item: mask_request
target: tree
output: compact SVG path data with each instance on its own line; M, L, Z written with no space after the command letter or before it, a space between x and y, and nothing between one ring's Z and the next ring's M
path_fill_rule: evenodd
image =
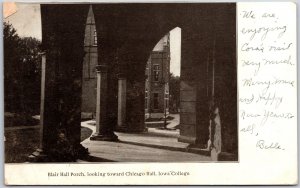
M26 37L21 39L20 49L21 53L21 79L20 84L21 94L21 100L22 107L24 111L31 114L35 114L39 113L40 105L40 88L41 74L40 76L41 68L41 57L40 52L41 52L40 48L41 42L34 38L30 37Z
M4 36L3 41L4 39L4 93L5 107L5 111L15 112L19 112L21 108L17 108L20 102L20 96L18 88L18 85L21 79L20 76L20 69L19 65L20 57L20 53L19 48L21 41L20 37L17 35L16 31L12 26L12 25L5 22L4 23L4 28L3 32Z
M39 110L40 92L40 64L41 60L40 53L40 41L36 39L30 37L26 38L20 38L11 24L4 22L4 28L3 32L4 36L3 41L4 39L4 90L5 110L6 112L21 113L32 113L38 108Z
M171 72L170 75L169 84L170 100L169 104L170 112L173 113L178 113L178 109L180 105L180 77L178 76L174 76Z

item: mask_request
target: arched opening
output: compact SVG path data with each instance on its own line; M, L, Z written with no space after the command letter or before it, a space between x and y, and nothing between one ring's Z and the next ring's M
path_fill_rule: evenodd
M178 137L179 137L179 127L180 97L180 71L181 65L180 61L181 57L181 29L177 27L168 32L167 34L160 39L151 52L147 61L145 73L146 77L145 82L145 124L149 132L159 133L159 130L165 130L165 133Z
M190 149L189 144L201 149L208 149L209 155L212 150L217 154L217 160L220 153L236 152L236 114L229 114L227 108L235 110L236 98L232 97L236 95L235 36L235 6L230 4L219 5L209 4L194 5L186 4L93 4L95 17L96 32L86 17L90 5L53 4L49 5L42 4L42 10L43 46L46 52L46 64L44 82L44 98L41 102L43 128L41 132L43 137L42 145L48 155L52 155L60 151L66 151L67 156L87 152L80 144L80 129L81 117L85 115L89 118L94 118L94 110L97 116L95 141L116 141L119 135L119 142L95 142L92 138L83 146L90 149L97 148L103 153L102 147L106 145L109 153L114 147L118 155L127 158L126 151L121 151L123 144L132 146L137 139L136 134L148 145L155 142L160 147L171 149L157 139L149 136L149 131L145 134L145 105L149 116L154 118L155 113L161 113L163 122L162 131L170 125L164 122L172 111L176 112L180 104L180 137L176 136L173 143L183 143L182 150ZM166 71L172 69L172 37L169 33L169 54L153 48L162 36L176 26L180 26L182 30L181 38L180 77L180 103L170 104L176 94L171 95L170 72ZM159 58L150 58L148 77L162 88L153 93L154 89L145 85L145 72L150 53ZM134 159L140 162L139 152L144 152L148 146L132 150L131 155L137 154ZM90 100L94 100L91 110L85 108L84 103ZM87 32L89 37L89 44L84 47L84 36ZM55 146L62 141L66 143L60 150ZM131 135L127 141L123 139L124 134ZM220 12L220 14L208 14L213 10ZM150 158L152 150L143 155ZM94 53L95 46L99 55ZM70 147L75 149L68 153ZM212 140L209 148L208 140ZM154 161L148 158L144 161ZM95 88L96 78L97 74L97 85ZM95 65L98 71L95 74ZM227 31L223 33L225 26ZM167 156L164 160L170 160ZM82 64L83 59L86 63Z
M166 25L149 35L142 29L132 29L137 27L126 20L124 25L116 22L112 27L105 28L110 29L104 47L110 57L106 57L110 67L110 78L108 92L109 108L110 114L105 114L111 117L112 122L108 123L111 129L114 128L108 135L117 134L120 142L134 145L145 145L153 147L166 147L174 149L174 144L180 145L180 150L185 150L191 144L195 144L198 142L199 132L203 134L201 148L206 147L208 139L208 125L209 123L208 110L206 91L206 73L205 63L202 58L197 57L195 48L201 48L203 54L206 54L205 48L198 44L199 34L194 35L197 45L194 49L194 44L188 33L193 33L193 30L197 30L197 26L186 26L188 31L185 37L186 41L185 53L184 78L183 87L179 86L180 92L183 92L183 100L179 102L184 104L182 115L184 115L184 120L180 127L183 127L179 138L179 122L176 125L168 130L167 121L169 110L170 90L168 81L170 76L170 59L171 54L165 53L160 49L156 49L155 45L161 35L173 28L171 25ZM158 115L154 118L161 120L161 128L170 131L174 131L171 137L176 138L167 144L156 138L149 137L149 130L156 127L149 127L148 132L145 134L145 116L147 116L144 112L146 105L149 110L148 116ZM162 87L151 94L151 88L145 84L145 75L143 74L147 65L147 61L151 67L148 71L155 84ZM105 17L109 17L113 15L118 16L122 11L113 12L117 8L124 8L120 5L110 7L111 11L101 14L99 10L96 16L101 20L105 22ZM153 64L149 62L152 52L156 58L157 62ZM202 85L199 91L198 86L197 77L198 73L202 73L199 83ZM200 101L197 101L196 96L199 92L203 97ZM107 140L115 140L115 137L108 136ZM101 149L101 144L93 142L97 147ZM170 36L158 43L169 40L170 44ZM174 106L176 112L180 104ZM200 124L205 126L202 129L197 126ZM118 74L114 76L116 69L119 69ZM99 135L100 140L105 139L101 135ZM165 72L166 77L159 73ZM104 23L98 22L98 27ZM197 118L200 113L203 118ZM202 160L198 155L196 160ZM164 59L168 65L164 65ZM179 71L183 67L179 65ZM158 102L161 97L162 102ZM114 110L116 105L118 110ZM112 123L117 119L117 123ZM114 116L117 112L118 117ZM132 136L127 137L128 133ZM136 14L134 18L139 17ZM170 51L170 45L167 45ZM120 155L126 155L126 152ZM118 67L114 67L117 63ZM141 21L136 24L141 24Z

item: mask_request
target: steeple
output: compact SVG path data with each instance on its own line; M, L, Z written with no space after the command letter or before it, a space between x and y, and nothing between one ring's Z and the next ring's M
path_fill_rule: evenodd
M95 24L95 22L93 10L92 5L90 5L87 19L87 25L90 24Z

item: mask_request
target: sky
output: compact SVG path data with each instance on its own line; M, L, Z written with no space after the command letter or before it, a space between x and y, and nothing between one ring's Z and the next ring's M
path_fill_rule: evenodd
M171 58L170 67L170 72L174 74L172 75L179 76L180 76L181 60L181 29L178 27L177 27L170 31L170 53Z
M4 17L4 21L8 22L13 25L13 26L17 31L18 35L21 37L34 37L41 40L41 23L40 8L39 4L32 4L26 3L28 4L22 3L17 3L16 6L16 12L9 16L5 18ZM5 10L5 5L4 8Z
M40 8L39 4L27 3L19 3L15 4L11 3L4 6L4 21L8 22L13 25L17 32L20 37L34 37L40 40L42 39L41 32L41 23ZM177 27L170 31L170 53L171 58L170 67L170 72L176 76L180 76L180 68L181 46L181 29Z

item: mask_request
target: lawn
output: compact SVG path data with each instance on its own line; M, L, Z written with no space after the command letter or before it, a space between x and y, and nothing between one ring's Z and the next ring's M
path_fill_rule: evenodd
M5 130L5 162L8 163L19 163L26 162L28 156L34 151L38 148L40 136L39 135L39 128L29 128L31 129L11 130ZM81 127L81 141L82 141L87 138L92 134L92 130L84 127Z
M91 136L92 132L92 130L88 128L84 127L81 127L81 141L85 140L86 139Z
M32 117L32 116L24 114L19 114L7 112L5 112L4 115L4 126L7 127L27 126L32 126L39 125L40 120Z

